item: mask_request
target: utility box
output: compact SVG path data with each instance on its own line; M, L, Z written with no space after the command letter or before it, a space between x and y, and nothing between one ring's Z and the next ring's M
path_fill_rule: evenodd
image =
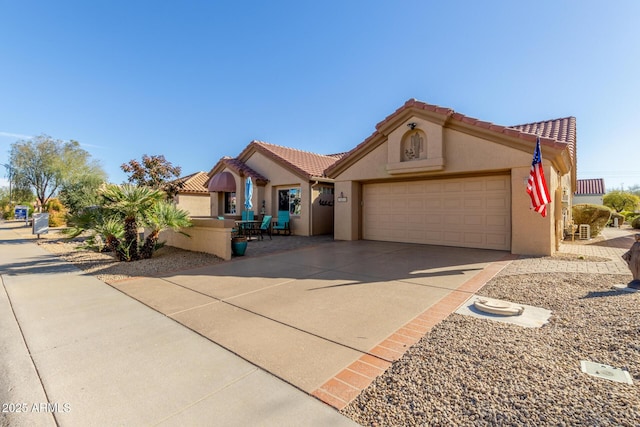
M33 215L32 230L32 234L38 235L38 237L42 234L47 234L49 229L49 213L34 213Z
M589 240L590 238L590 225L586 224L580 224L579 227L579 239L582 240Z

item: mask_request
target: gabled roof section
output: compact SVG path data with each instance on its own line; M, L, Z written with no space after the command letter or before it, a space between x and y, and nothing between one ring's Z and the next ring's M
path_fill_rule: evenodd
M255 181L256 185L266 185L270 180L260 174L238 159L225 156L218 161L218 162L207 175L209 179L226 167L242 177L251 177Z
M209 179L207 173L201 171L177 179L172 182L179 187L179 193L202 194L208 194L206 184Z
M272 159L284 167L289 169L293 172L309 180L316 178L326 178L325 170L345 155L345 153L326 155L318 154L268 143L261 141L253 140L238 157L238 161L248 159L253 152L257 151Z
M578 179L577 181L576 190L574 194L579 196L592 195L603 195L606 193L605 188L604 179Z
M504 138L518 138L527 144L536 142L536 131L541 131L540 138L541 144L557 150L568 148L573 162L575 162L575 146L576 134L574 117L567 118L516 126L504 126L484 121L458 113L452 109L430 104L415 99L411 99L376 125L376 130L366 139L332 165L327 168L325 172L330 177L335 176L379 145L385 142L386 136L391 131L413 116L421 116L442 124L443 126L470 129L483 133L492 133Z

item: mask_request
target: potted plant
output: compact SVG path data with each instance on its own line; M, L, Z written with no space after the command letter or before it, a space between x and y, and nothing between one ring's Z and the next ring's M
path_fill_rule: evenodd
M232 237L231 242L232 253L237 256L243 256L245 253L248 244L246 236L236 236Z

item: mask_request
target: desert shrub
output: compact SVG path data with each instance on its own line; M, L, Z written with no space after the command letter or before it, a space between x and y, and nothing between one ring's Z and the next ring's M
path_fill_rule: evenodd
M607 224L611 218L612 210L606 206L602 205L588 204L579 204L572 207L573 220L576 225L585 224L590 225L590 233L592 238L598 236L602 230Z
M14 218L14 211L11 206L7 205L3 206L0 212L0 216L1 218L6 220L10 220Z
M640 216L638 216L634 218L631 224L634 229L640 229Z
M612 212L611 215L608 226L614 226L615 220L617 217L618 221L618 226L624 225L623 224L625 220L625 216L617 212Z
M45 209L49 214L49 227L60 227L66 225L66 216L67 210L58 199L51 199L47 201Z

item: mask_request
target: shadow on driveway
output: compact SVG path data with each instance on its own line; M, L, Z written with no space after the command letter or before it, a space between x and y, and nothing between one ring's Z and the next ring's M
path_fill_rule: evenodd
M491 263L503 259L508 253L500 251L366 241L331 241L311 246L262 256L237 258L233 261L156 277L142 278L112 283L115 287L266 370L305 391L311 392L449 294L473 277Z

